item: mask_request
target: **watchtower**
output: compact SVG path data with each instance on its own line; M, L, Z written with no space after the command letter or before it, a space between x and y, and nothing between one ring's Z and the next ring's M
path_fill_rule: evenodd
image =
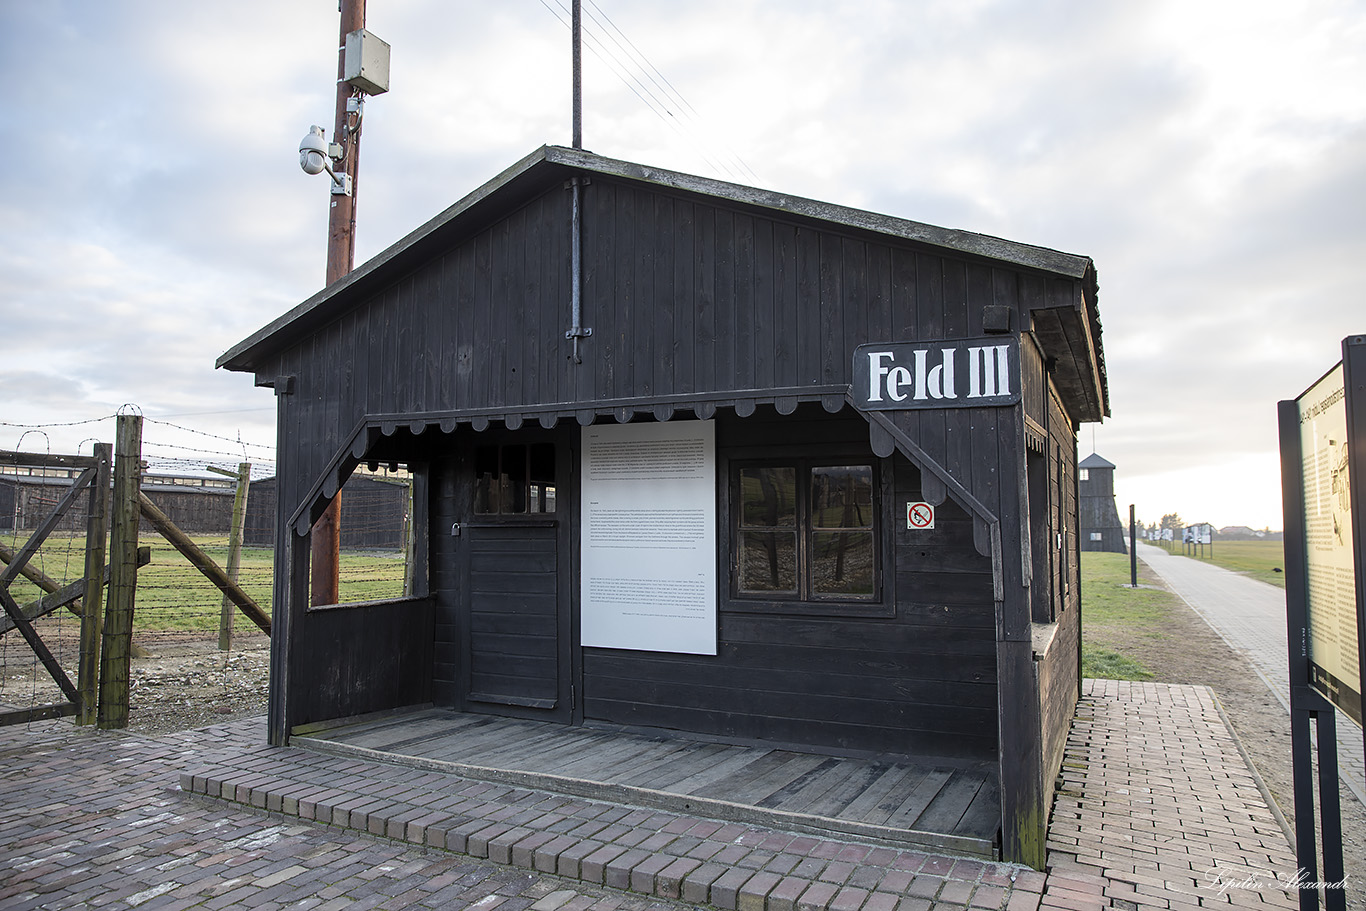
M1126 553L1123 525L1115 503L1114 486L1115 465L1097 454L1093 453L1078 464L1081 537L1080 546L1083 551Z

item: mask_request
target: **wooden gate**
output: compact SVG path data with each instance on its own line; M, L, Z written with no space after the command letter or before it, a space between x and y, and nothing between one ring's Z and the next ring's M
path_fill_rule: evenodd
M48 455L0 451L0 464L43 469L81 470L77 478L16 552L0 546L0 556L6 564L0 572L0 634L17 628L66 699L53 704L0 711L0 725L78 714L82 723L94 723L104 587L109 573L105 563L105 543L110 503L111 457L109 443L96 443L93 456ZM29 563L49 536L84 495L89 497L86 527L84 578L63 587ZM64 607L81 618L77 682L73 683L33 625L34 621ZM21 574L48 594L21 606L9 589Z

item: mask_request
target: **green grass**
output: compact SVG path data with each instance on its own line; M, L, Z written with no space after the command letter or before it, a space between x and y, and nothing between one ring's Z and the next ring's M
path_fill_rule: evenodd
M1174 605L1174 597L1164 589L1154 587L1145 567L1140 563L1140 588L1130 587L1130 559L1124 554L1083 552L1081 556L1081 589L1083 626L1082 673L1088 677L1125 680L1148 680L1155 675L1140 662L1126 653L1136 642L1166 638L1170 613Z
M1083 645L1082 654L1082 673L1084 677L1093 678L1138 681L1151 679L1154 675L1139 662L1119 653L1107 649Z
M1204 547L1203 557L1198 553L1186 554L1180 545L1173 549L1173 553L1203 560L1283 588L1285 584L1283 542L1260 539L1244 541L1217 541L1212 545ZM1280 568L1282 572L1277 572L1272 568Z
M223 595L160 535L143 534L139 543L152 548L152 562L139 570L133 629L143 631L206 631L218 629ZM402 552L354 551L343 550L340 556L340 590L342 602L378 600L402 595L405 563ZM63 585L81 577L84 564L84 536L53 535L44 543L35 562L39 569ZM243 548L238 580L240 585L269 615L272 601L273 551L269 548ZM191 538L221 567L227 568L227 536L195 536ZM35 585L22 577L14 583L10 591L22 605L43 594ZM254 625L239 614L235 621L236 629L255 629ZM13 547L22 546L22 536ZM4 543L11 544L8 534Z
M1117 623L1155 633L1162 629L1173 597L1165 590L1144 586L1144 580L1140 577L1140 588L1131 588L1130 562L1127 554L1083 552L1081 560L1081 591L1084 628L1092 624L1099 626ZM1140 562L1140 573L1146 569Z

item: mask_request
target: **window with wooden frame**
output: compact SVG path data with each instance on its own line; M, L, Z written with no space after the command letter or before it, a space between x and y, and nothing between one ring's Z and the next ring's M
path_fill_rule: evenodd
M880 550L878 522L877 470L875 464L829 464L807 459L732 462L731 464L731 510L732 594L736 599L781 602L873 602L880 599Z
M476 446L474 455L476 476L474 506L475 514L483 516L505 516L552 513L556 512L555 451L553 442L526 444L487 444Z

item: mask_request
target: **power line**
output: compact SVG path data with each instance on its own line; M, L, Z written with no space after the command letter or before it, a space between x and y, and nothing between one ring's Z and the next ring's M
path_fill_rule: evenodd
M628 55L633 54L651 81L663 92L677 101L677 105L685 118L693 122L700 129L700 114L697 110L615 23L594 0L588 0L589 5L600 14L614 32L619 35L629 49ZM723 148L727 155L747 173L753 181L758 182L758 176L739 155L723 144ZM614 43L621 47L621 43L613 38ZM590 10L590 16L596 20L596 17Z
M692 147L714 171L724 173L734 180L745 180L744 175L728 162L718 160L705 149L699 139L685 132L683 121L671 108L679 108L700 134L700 124L685 111L696 113L695 109L660 73L658 80L648 74L644 67L659 72L637 48L635 52L645 65L636 62L620 41L615 38L590 10L590 22L583 23L582 35L590 40L588 47L641 102ZM557 10L546 0L538 1L567 28L573 28L565 17L570 12L565 8L564 0L554 0L561 9ZM603 17L628 45L635 47L628 37L603 13ZM606 44L609 39L625 52L629 62L625 61ZM730 157L756 180L754 173L744 162L732 153ZM660 91L655 91L639 76L632 72L633 68L641 71ZM660 80L672 90L665 89ZM600 14L601 9L593 4Z

